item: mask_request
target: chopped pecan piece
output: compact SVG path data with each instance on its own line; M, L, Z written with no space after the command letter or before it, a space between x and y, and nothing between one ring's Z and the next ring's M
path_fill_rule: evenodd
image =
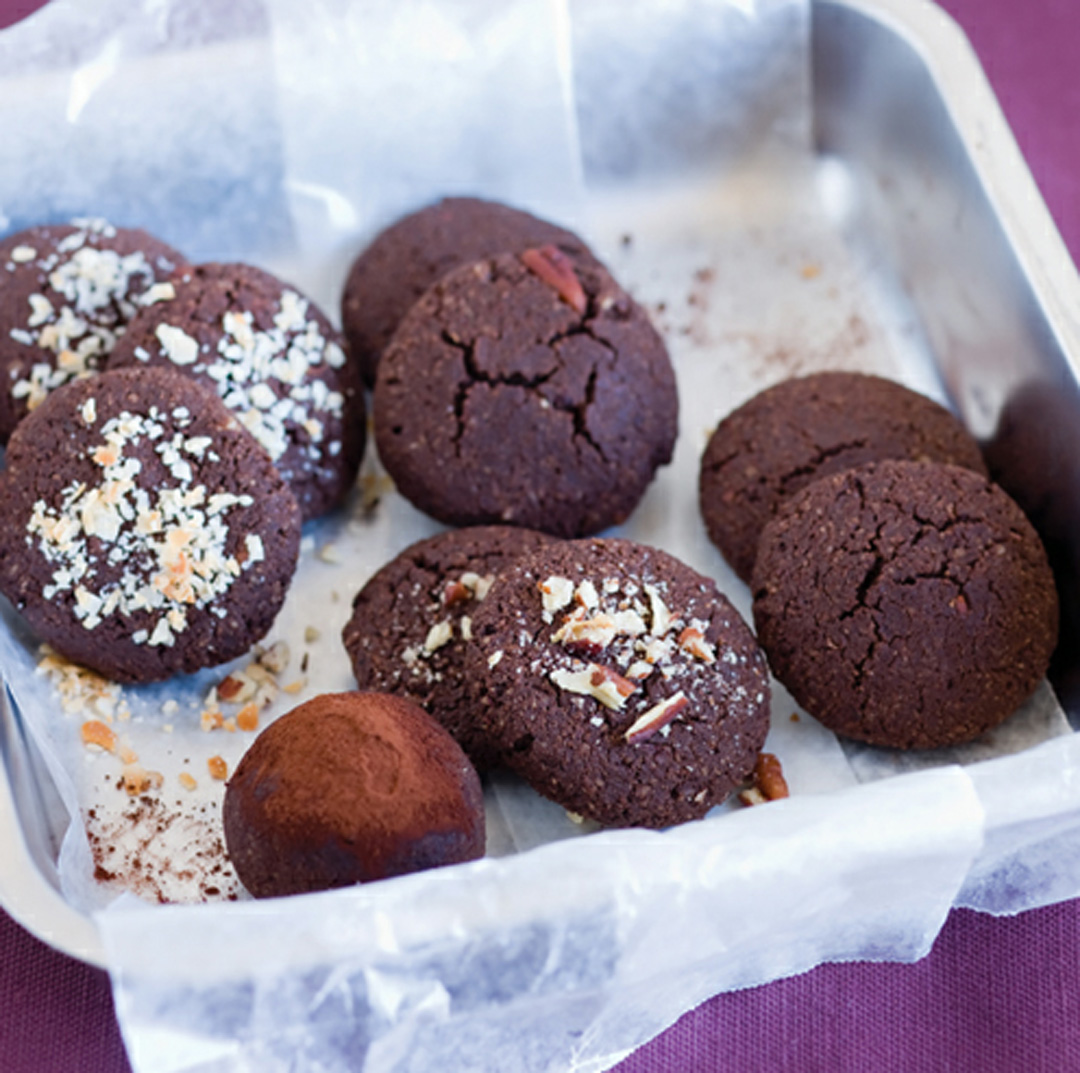
M580 315L584 315L588 307L588 299L570 258L557 247L552 244L526 250L520 254L520 259L524 265L540 279L554 289L561 299Z
M789 797L789 792L779 759L773 754L763 752L758 757L752 775L752 785L739 793L739 799L745 805L754 805Z
M616 625L611 616L602 613L589 618L583 617L583 607L567 619L551 638L553 642L562 644L566 647L578 651L584 651L591 655L596 655L610 644L616 636Z
M650 633L656 637L662 637L670 628L673 618L671 613L656 587L647 583L644 587L650 604L650 612L651 624Z
M481 576L471 571L467 571L461 575L461 581L472 594L477 601L484 601L495 579L495 574L490 574Z
M259 653L256 663L273 674L279 674L288 664L290 657L290 650L288 644L283 641L278 641Z
M424 651L429 654L436 651L448 643L453 639L453 627L451 621L445 620L432 626L428 632L424 642Z
M542 605L545 613L552 614L570 603L573 597L574 587L573 583L570 579L552 576L538 583L537 587L542 595Z
M472 599L472 592L459 580L450 580L445 583L442 593L441 603L444 608L448 609L458 604Z
M789 789L785 780L779 759L773 754L763 752L759 756L754 769L754 778L755 782L769 800L777 800L789 796Z
M565 691L593 697L612 710L619 710L637 687L634 683L607 667L592 663L582 670L576 671L557 669L551 673L550 678L555 685Z
M651 736L668 724L689 704L688 698L680 691L646 710L625 732L625 741L629 744L635 744Z
M109 752L114 752L116 748L116 736L113 730L106 724L98 720L88 720L81 725L81 735L83 743L88 746L95 746Z
M257 730L259 721L259 708L255 703L249 702L243 707L239 711L236 716L236 725L240 730L248 732Z
M715 651L713 645L707 641L702 631L694 626L687 626L680 633L678 637L678 644L686 652L708 664L715 662Z

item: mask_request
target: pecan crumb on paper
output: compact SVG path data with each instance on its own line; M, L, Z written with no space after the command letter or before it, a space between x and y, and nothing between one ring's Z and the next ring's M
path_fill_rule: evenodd
M752 774L752 784L738 794L739 799L744 805L753 806L788 797L789 791L779 759L773 754L764 752L759 755Z

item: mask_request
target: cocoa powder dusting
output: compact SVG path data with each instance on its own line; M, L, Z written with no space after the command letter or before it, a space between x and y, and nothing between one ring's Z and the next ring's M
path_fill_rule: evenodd
M219 833L221 825L208 806L201 806L195 813L172 807L159 798L144 794L133 800L122 812L103 816L95 808L86 812L86 828L94 864L94 879L132 892L147 901L160 904L180 904L237 899L241 889Z

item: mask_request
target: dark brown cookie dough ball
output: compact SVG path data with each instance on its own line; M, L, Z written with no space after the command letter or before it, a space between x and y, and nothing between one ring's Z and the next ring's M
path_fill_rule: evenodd
M473 643L466 653L466 674L494 741L506 764L540 793L572 811L610 826L662 827L701 817L750 775L769 726L769 686L765 660L748 627L713 582L662 551L619 538L559 542L521 557L501 574L472 620Z
M410 700L377 693L323 694L284 715L261 732L240 762L226 788L222 814L227 849L241 882L255 897L271 897L347 886L482 857L485 846L485 817L479 777L450 735Z
M133 319L127 333L114 350L107 367L162 366L180 370L214 390L262 445L292 489L306 519L326 513L339 504L351 489L362 457L366 434L365 404L359 371L340 344L341 338L320 310L298 291L266 272L246 264L206 264L187 270L175 282L173 298L152 304Z
M712 434L701 461L698 501L710 538L741 579L749 583L761 529L774 516L781 502L818 478L862 464L888 458L937 461L960 465L985 475L986 470L977 442L955 416L932 400L889 379L852 372L827 372L783 381L763 391L724 418Z
M499 526L482 526L444 532L411 545L373 575L356 596L351 617L342 634L359 688L404 696L416 701L451 733L477 767L489 767L485 729L479 724L464 681L463 664L465 647L471 636L471 621L499 572L519 555L550 542L552 538L535 531Z
M39 637L65 656L120 682L148 682L215 665L240 655L268 631L283 602L298 558L301 521L295 499L260 447L211 392L179 373L162 368L111 371L60 387L20 424L8 446L6 470L0 474L0 587Z
M1058 604L1054 581L1038 536L1019 508L998 486L965 468L930 462L885 461L823 478L787 500L762 534L753 580L755 624L775 675L808 711L836 733L877 745L923 749L965 742L1002 722L1030 695L1045 673L1057 638Z
M491 201L460 197L446 198L398 220L380 234L355 260L346 279L342 301L342 322L345 335L362 368L367 384L374 386L379 358L408 309L438 278L465 263L504 252L515 252L535 245L556 244L569 253L586 253L586 245L574 234L523 211Z
M170 293L169 278L187 262L182 255L142 230L115 227L101 219L81 219L69 224L36 226L0 240L0 443L5 442L19 421L59 385L98 371L137 311Z
M514 524L565 537L590 534L627 519L659 466L670 460L677 431L677 395L673 370L662 341L643 312L596 262L568 259L551 246L474 262L445 275L410 310L383 356L375 391L375 434L380 457L402 494L423 511L450 525Z

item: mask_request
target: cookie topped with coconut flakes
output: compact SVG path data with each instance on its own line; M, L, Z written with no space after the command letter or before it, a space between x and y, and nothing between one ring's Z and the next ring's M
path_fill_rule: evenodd
M129 369L106 372L58 388L18 426L8 445L6 469L0 475L0 587L39 638L67 658L118 682L148 682L222 663L241 654L268 632L283 602L298 558L301 518L294 496L262 449L211 391L172 369Z
M170 277L188 262L181 254L142 230L115 227L102 219L76 219L69 224L34 226L0 240L0 442L5 442L19 421L40 404L51 391L70 380L83 377L100 369L137 310L171 295Z
M766 662L751 631L714 582L665 552L624 539L596 539L556 542L520 556L498 576L472 618L465 672L479 716L502 760L536 790L572 812L610 826L662 827L701 817L750 776L768 730L770 697Z
M304 295L267 272L246 264L205 264L185 271L177 280L171 298L143 309L111 356L108 368L163 365L182 371L213 389L267 452L296 495L305 519L321 515L338 506L353 486L367 435L361 376L343 348L342 339L321 311Z

